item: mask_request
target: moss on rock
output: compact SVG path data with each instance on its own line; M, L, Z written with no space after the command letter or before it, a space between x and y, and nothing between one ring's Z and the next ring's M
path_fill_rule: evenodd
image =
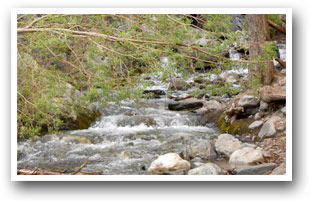
M245 134L249 132L249 130L248 126L252 123L253 120L250 118L245 118L236 120L233 124L227 124L224 117L224 114L223 114L219 117L218 122L218 127L219 127L221 131L232 134Z

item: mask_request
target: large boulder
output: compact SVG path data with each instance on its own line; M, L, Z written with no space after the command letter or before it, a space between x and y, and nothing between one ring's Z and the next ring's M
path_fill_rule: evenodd
M215 146L216 151L222 154L224 154L229 157L230 157L233 152L241 148L242 146L241 142L236 138L233 136L229 134L221 134L216 141Z
M187 161L182 159L178 154L174 153L167 153L167 154L159 156L155 161L153 161L147 171L152 174L161 174L176 171L185 171L190 169L190 163Z
M264 123L259 133L258 134L259 137L262 138L266 136L267 137L273 136L276 132L275 123L281 120L281 118L277 116L274 116L269 119L269 120Z
M85 95L80 91L74 88L71 84L67 83L65 85L65 89L64 93L59 96L55 96L53 99L53 103L55 104L60 101L59 100L63 99L64 103L60 105L58 103L57 107L63 107L58 109L63 110L69 110L65 116L58 115L58 116L62 121L63 119L63 123L59 126L61 130L82 129L86 129L90 127L91 122L101 115L101 114L93 103L90 103L87 105L82 104L81 98ZM71 106L74 105L74 107ZM52 110L51 113L53 112Z
M215 164L213 163L208 163L206 164L205 164L195 168L188 171L188 175L219 175L223 174L223 172L221 168Z
M284 86L278 86L274 87L270 86L264 86L261 90L260 92L261 100L268 103L278 101L285 101L286 99L286 87Z
M262 162L264 159L262 150L258 148L255 149L251 147L244 147L244 148L234 151L230 157L229 162L231 164L253 164L258 162Z
M195 110L200 108L203 107L205 101L194 98L190 98L180 101L176 101L168 104L168 106L169 110L180 111Z

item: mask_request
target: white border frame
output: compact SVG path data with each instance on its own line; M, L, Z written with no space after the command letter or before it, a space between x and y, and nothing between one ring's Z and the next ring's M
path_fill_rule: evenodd
M290 8L13 8L11 11L11 180L14 181L292 181L292 9ZM17 175L17 88L17 14L64 14L69 14L154 14L178 14L182 13L186 14L190 13L209 14L286 14L286 90L286 175Z

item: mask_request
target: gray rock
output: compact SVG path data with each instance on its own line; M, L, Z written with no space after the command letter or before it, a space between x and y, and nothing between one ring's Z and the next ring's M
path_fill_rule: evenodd
M231 25L230 29L233 31L238 31L236 30L242 31L245 23L245 15L239 14L229 14L230 17L231 15Z
M265 101L260 101L260 105L259 109L260 111L264 111L268 109L268 103L264 102Z
M268 137L272 136L276 133L275 124L276 122L281 120L281 118L277 116L274 116L272 117L267 121L263 124L263 126L258 134L259 137L262 138L265 136Z
M205 101L194 98L189 98L181 101L177 101L169 103L168 106L169 110L177 111L190 110L195 110L200 108L203 107Z
M254 129L260 127L262 124L263 126L263 121L255 121L249 125L249 129Z
M260 113L256 113L254 117L255 120L258 120L262 118L261 114Z
M147 89L142 93L147 94L151 94L152 96L152 97L156 98L160 98L161 95L165 95L166 94L164 90L158 89Z
M191 166L192 168L196 168L201 166L206 164L202 162L193 162Z
M210 112L216 110L218 110L222 108L222 104L215 100L209 100L211 101L207 101L204 105L203 108L202 108L205 113Z
M208 164L205 164L195 168L188 171L188 175L219 175L223 174L223 172L221 168L215 164L211 163L206 163Z
M167 154L159 156L155 161L153 161L147 171L152 174L161 174L170 172L179 171L189 170L190 168L190 163L187 161L182 159L178 154L174 153L167 153Z
M257 148L256 149L249 147L244 147L246 148L239 149L233 152L231 156L230 155L229 163L232 164L252 164L258 162L262 162L264 158L263 159L263 154L261 149Z
M216 153L215 152L212 148L211 143L207 140L199 140L201 141L194 143L196 144L187 145L189 146L185 149L189 152L185 155L190 158L195 158L197 157L206 160L210 159L214 159L216 157Z
M259 108L257 107L255 108L249 108L245 110L245 113L248 115L254 115L258 112Z
M238 139L233 136L229 134L221 134L216 141L215 146L216 151L220 153L224 154L229 157L233 152L241 148L241 143Z
M242 107L246 108L244 109L258 107L259 103L259 100L253 96L248 95L244 95L246 96L241 97L238 103L238 106Z
M233 171L232 174L237 175L259 175L272 170L276 167L276 164L274 163L265 163L267 164L263 164L249 167L245 168L238 168Z

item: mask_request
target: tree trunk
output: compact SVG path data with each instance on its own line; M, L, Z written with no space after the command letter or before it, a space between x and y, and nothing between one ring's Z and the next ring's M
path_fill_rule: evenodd
M253 59L258 57L259 56L264 57L264 52L261 47L265 41L270 41L269 25L268 22L267 15L263 14L248 14L247 17L248 29L249 41L250 45L249 52L250 59ZM275 68L272 61L270 61L266 60L264 64L265 68L259 64L255 64L252 68L249 69L249 72L250 76L254 76L255 78L258 74L262 74L261 83L265 85L270 85L273 79L274 71L275 73Z

